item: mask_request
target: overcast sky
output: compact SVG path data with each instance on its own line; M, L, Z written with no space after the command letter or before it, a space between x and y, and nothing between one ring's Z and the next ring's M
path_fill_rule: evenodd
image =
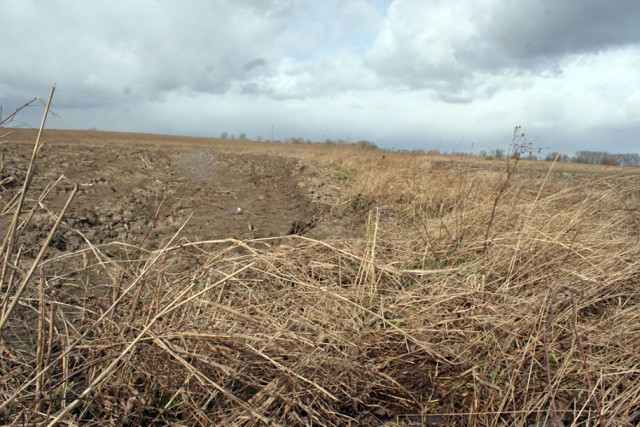
M466 151L507 147L515 125L521 125L538 146L570 153L582 149L628 152L640 152L640 0L255 0L1 0L0 5L0 101L5 116L33 96L46 97L54 81L58 84L53 109L62 119L48 121L49 128L116 130L216 137L225 132L269 139L273 128L275 140L301 136L315 141L328 139L369 140L385 148ZM36 127L42 110L32 109L18 118Z

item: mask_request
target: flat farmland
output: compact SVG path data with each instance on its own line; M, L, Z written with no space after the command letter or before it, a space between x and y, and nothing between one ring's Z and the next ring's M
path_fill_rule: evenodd
M88 131L44 131L42 149L31 163L36 130L2 130L0 190L2 253L0 372L0 421L5 424L160 425L525 425L637 425L640 420L640 175L636 169L418 154L315 144L292 144ZM25 187L29 168L35 172Z

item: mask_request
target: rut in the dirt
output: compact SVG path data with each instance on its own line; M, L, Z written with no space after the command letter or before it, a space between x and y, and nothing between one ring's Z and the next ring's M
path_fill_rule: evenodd
M74 183L79 183L80 191L65 219L65 225L54 239L53 247L61 251L78 250L85 242L73 229L79 230L94 244L116 241L143 245L149 248L157 247L169 238L189 219L180 237L190 241L232 238L248 239L306 233L313 230L315 209L297 183L299 178L294 161L276 157L225 154L206 147L144 147L56 144L44 145L38 164L38 172L32 186L33 195L47 192L42 204L46 209L38 209L30 227L23 232L31 235L26 241L37 242L46 234L52 220L47 210L56 212L63 204ZM8 201L18 190L32 148L27 144L4 144L2 148L5 164L2 177L7 183L1 187L3 201ZM37 248L27 248L27 254ZM32 206L37 202L30 200Z

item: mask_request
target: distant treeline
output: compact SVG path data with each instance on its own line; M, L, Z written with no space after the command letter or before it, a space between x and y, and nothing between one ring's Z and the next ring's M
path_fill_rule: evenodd
M342 139L335 140L326 138L324 142L316 142L300 137L291 137L284 140L266 140L273 142L295 144L295 145L302 144L311 144L318 143L333 146L350 146L365 149L378 149L379 147L373 142L366 140L360 140L356 142L352 142ZM221 139L231 139L248 140L246 133L240 133L237 139L234 134L230 134L227 132L222 132L220 136ZM255 141L263 141L263 137L259 135L255 138Z
M519 154L519 158L529 160L537 160L552 161L556 160L560 162L589 164L596 165L618 166L627 167L640 167L640 154L636 153L612 153L600 151L589 151L585 150L577 151L574 156L553 152L543 155L542 150L536 150L533 152L524 152ZM477 153L452 152L449 155L457 156L480 157L490 159L501 159L505 158L509 155L513 157L513 153L508 153L503 149L494 149L487 151L481 151ZM416 151L431 155L448 155L448 153L442 153L438 150L432 150L428 151L420 150Z
M551 151L545 156L542 149L533 149L529 145L526 150L519 153L519 158L529 160L559 161L560 162L629 167L640 167L640 153L612 153L601 151L591 151L585 150L577 151L574 156ZM447 155L465 157L478 157L490 159L503 159L514 154L504 149L499 148L490 150L483 150L476 153L469 153L456 151L449 153L434 149L426 151L421 149L413 150L402 150L392 149L388 151L409 152L430 155ZM376 144L367 140L352 142L341 139L335 140L327 139L319 143L331 146L354 146L363 149L379 149ZM291 137L279 142L294 144L309 144L318 143L300 137ZM235 135L229 135L226 131L219 136L223 139L236 139ZM247 139L246 133L240 133L238 139L243 140ZM263 141L263 137L259 136L254 140Z
M569 160L576 163L581 163L601 165L621 166L632 167L640 167L640 155L636 153L616 154L598 151L588 151L585 150L576 152L575 156Z

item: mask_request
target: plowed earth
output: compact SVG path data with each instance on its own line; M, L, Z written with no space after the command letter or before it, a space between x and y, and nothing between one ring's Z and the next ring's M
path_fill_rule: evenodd
M302 234L312 237L324 237L341 232L341 225L319 223L318 204L310 202L308 168L303 162L280 157L249 154L233 154L216 149L205 140L146 135L118 134L94 132L45 131L44 144L38 157L36 173L28 193L27 208L36 207L33 217L23 232L21 241L32 242L33 246L24 248L25 256L34 255L54 222L53 213L57 215L77 183L79 190L51 246L59 252L76 251L86 243L76 229L94 244L119 241L151 249L157 249L185 225L178 238L187 241L233 238L250 239ZM36 135L35 131L20 131L5 138L0 147L4 165L0 178L1 209L6 210L23 185ZM0 218L0 229L7 230L10 214Z

